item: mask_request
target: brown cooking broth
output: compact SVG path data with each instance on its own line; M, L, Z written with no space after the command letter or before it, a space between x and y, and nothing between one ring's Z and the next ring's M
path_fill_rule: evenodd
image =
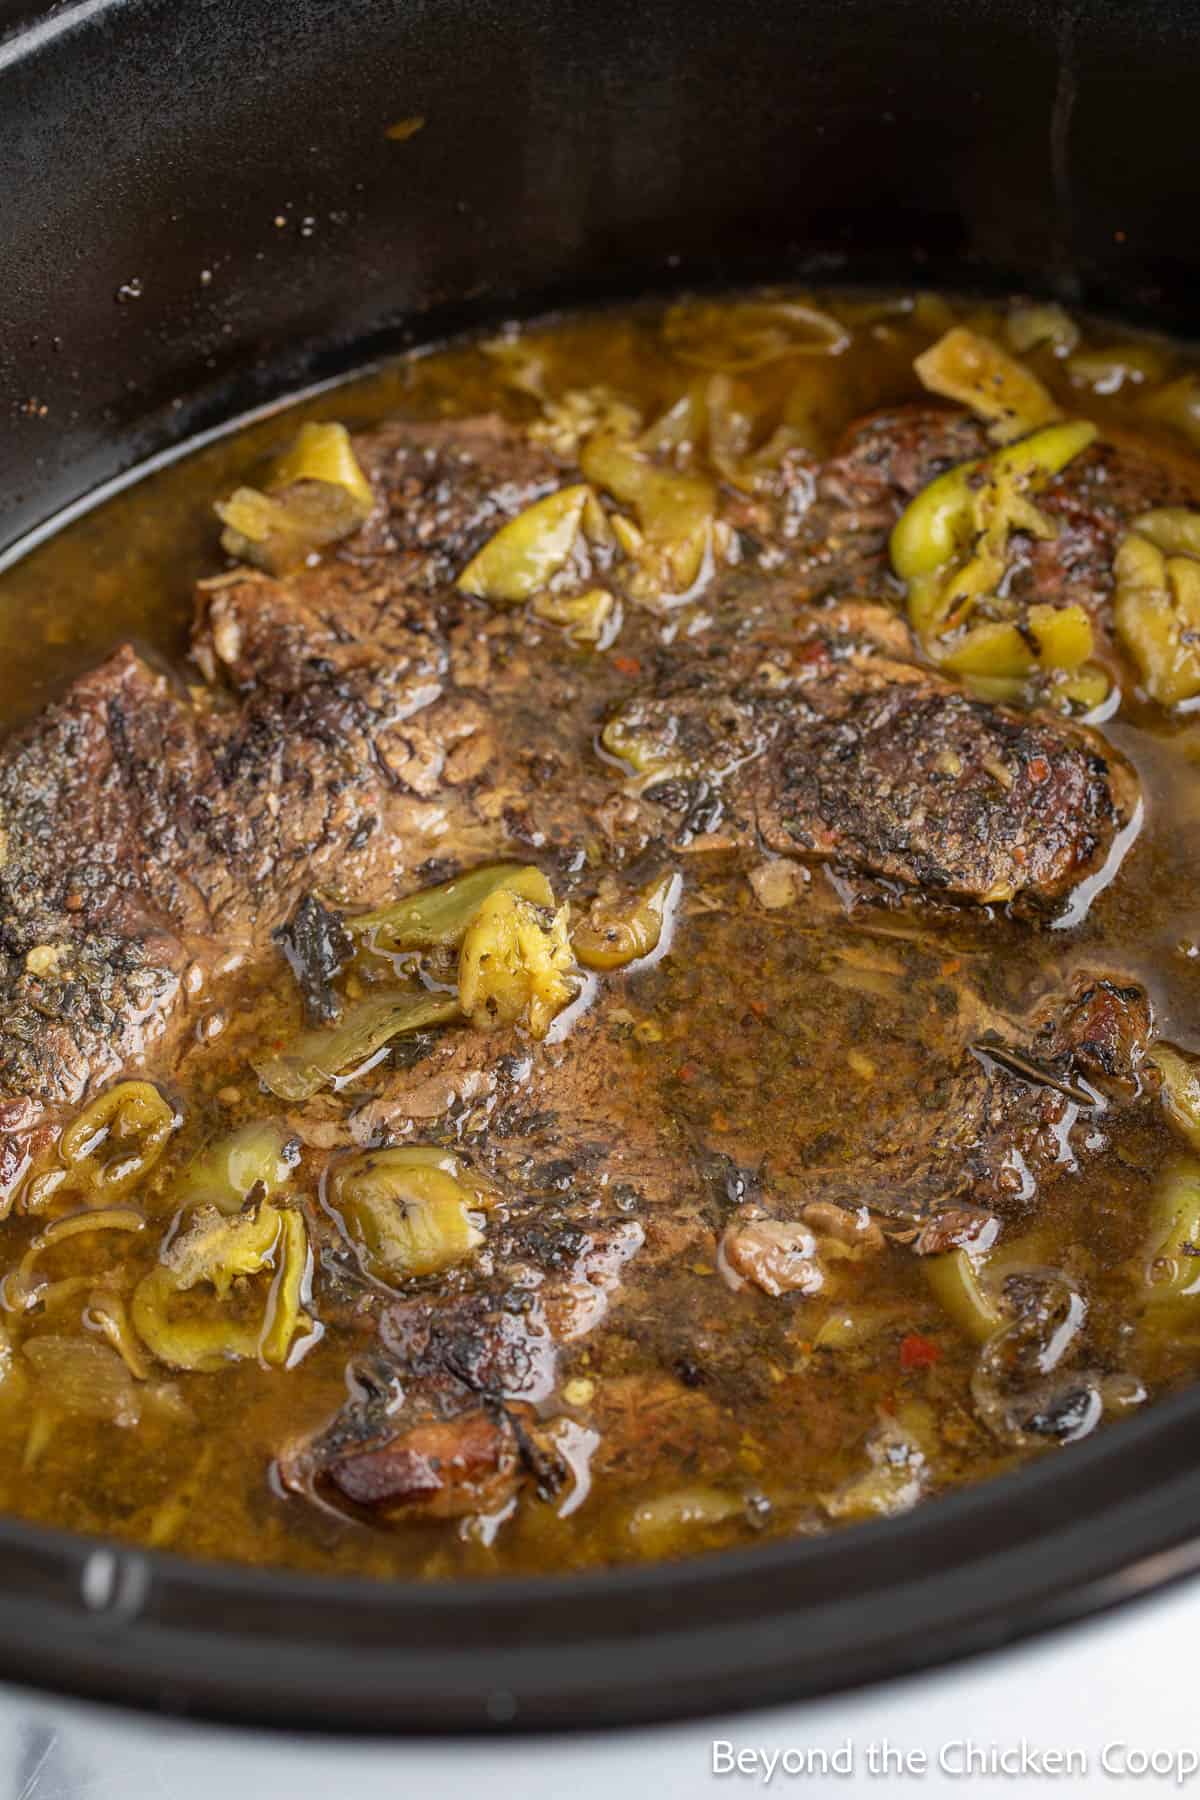
M344 1573L438 1577L564 1568L695 1551L824 1528L833 1496L867 1468L865 1444L890 1419L919 1438L932 1494L1062 1448L1013 1450L989 1432L971 1392L979 1348L940 1307L918 1258L902 1244L840 1267L835 1298L731 1290L719 1269L715 1233L710 1253L643 1270L634 1259L606 1325L567 1351L560 1372L574 1399L546 1403L586 1432L631 1409L645 1426L646 1466L585 1493L586 1475L547 1499L528 1491L505 1520L423 1521L381 1530L283 1494L269 1472L281 1444L320 1426L344 1400L344 1369L362 1334L336 1326L291 1369L242 1362L215 1373L150 1372L131 1425L19 1397L0 1407L0 1507L26 1518L210 1556ZM846 1162L906 1107L929 1060L961 1055L977 1010L1020 1011L1081 968L1110 970L1147 986L1161 1038L1200 1053L1200 912L1193 845L1200 806L1200 722L1130 699L1103 729L1137 768L1146 794L1146 821L1120 872L1074 930L1047 930L978 909L845 907L825 874L810 870L792 906L764 908L739 865L693 858L670 952L649 966L603 980L596 1002L621 1060L613 1104L661 1119L668 1141L769 1170L783 1138ZM337 418L357 430L393 417L428 419L496 410L521 422L538 416L531 388L554 394L604 385L629 397L652 420L676 402L696 371L671 353L656 307L547 322L495 347L472 342L399 361L212 444L123 491L15 564L0 580L0 711L16 724L128 637L182 674L195 580L225 568L211 505L284 444L301 418ZM1192 1379L1200 1363L1200 1312L1165 1332L1146 1322L1148 1208L1163 1166L1185 1148L1159 1111L1140 1107L1116 1119L1105 1152L1050 1186L1032 1217L1011 1228L1025 1262L1062 1271L1088 1302L1084 1364L1106 1373L1106 1421ZM751 373L763 417L780 416L799 388L826 448L861 413L921 395L911 363L954 315L1002 333L1004 312L901 296L869 301L824 296L852 333L839 357L767 361ZM242 1122L287 1111L259 1088L246 1061L255 1044L298 1028L299 1003L279 967L238 994L226 1032L189 1065L185 1119L157 1179ZM1100 369L1038 350L1028 359L1068 413L1135 430L1177 458L1191 451L1146 401L1195 366L1179 347L1087 326L1080 347L1108 354ZM79 1237L52 1262L55 1277L151 1267L160 1231ZM649 615L628 622L617 647L581 657L581 680L591 711L628 689L619 665L664 626ZM9 1320L17 1358L24 1337L79 1333L89 1296L77 1290ZM15 1270L39 1224L15 1214L0 1226L0 1267ZM669 625L686 631L704 596Z

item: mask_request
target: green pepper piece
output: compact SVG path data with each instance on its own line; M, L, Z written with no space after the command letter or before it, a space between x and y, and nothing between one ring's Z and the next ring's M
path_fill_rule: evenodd
M415 893L388 906L344 920L346 928L359 937L366 938L375 948L390 952L413 951L458 947L479 907L493 893L502 889L516 893L542 907L554 906L554 894L545 875L534 865L496 864L480 868Z
M288 1101L302 1101L363 1062L399 1034L455 1019L460 1011L457 998L417 987L370 996L348 1007L339 1022L331 1028L301 1032L284 1051L251 1062L255 1072L271 1092Z
M499 529L462 571L457 584L462 591L492 602L521 603L536 595L566 563L575 544L591 489L585 484L577 484L555 492L530 505Z
M1190 1312L1200 1297L1200 1162L1195 1157L1179 1158L1168 1165L1159 1183L1152 1207L1144 1285L1146 1301L1155 1309L1185 1301L1194 1303L1184 1310Z
M153 1354L172 1367L210 1373L230 1362L258 1357L267 1364L284 1364L296 1333L307 1323L300 1307L310 1262L307 1234L301 1215L262 1203L255 1212L224 1220L215 1207L200 1208L186 1231L169 1247L158 1267L140 1281L130 1301L130 1316L136 1332ZM269 1271L275 1272L260 1313L252 1320L229 1312L226 1305L232 1298L234 1282L260 1276ZM211 1287L217 1303L216 1309L179 1304L179 1296L201 1287Z
M332 1204L368 1273L384 1280L401 1280L436 1273L465 1259L482 1241L482 1233L470 1214L493 1196L463 1180L454 1157L420 1147L375 1151L351 1158L336 1168L331 1181Z
M1192 1061L1170 1045L1160 1042L1154 1044L1148 1059L1158 1070L1162 1079L1162 1097L1165 1109L1172 1124L1195 1150L1200 1151L1200 1072Z
M476 1029L487 1031L524 1022L533 1038L543 1040L555 1015L577 995L577 985L569 973L574 960L567 932L568 909L564 906L555 912L501 888L480 906L461 944L458 975L461 1009Z
M349 494L362 519L370 513L374 499L371 487L354 453L349 434L341 423L308 423L302 425L291 447L277 461L268 485L273 492L302 481L314 481L339 488Z
M297 1158L288 1148L298 1151L298 1142L275 1122L255 1120L213 1144L187 1166L173 1191L178 1202L188 1204L210 1203L226 1214L238 1213L254 1189L260 1198L270 1198L286 1187L294 1169Z
M1200 694L1200 560L1189 554L1169 555L1147 536L1136 530L1123 538L1115 562L1116 594L1114 604L1114 621L1119 638L1134 659L1150 697L1163 706L1172 706ZM1184 539L1181 531L1170 532L1159 526L1160 534L1172 542Z
M1030 370L987 338L965 326L955 326L914 361L914 367L924 386L934 392L959 401L990 422L993 440L1005 441L1055 420L1061 415L1050 393Z
M937 572L967 548L974 530L970 482L983 465L974 460L949 470L927 485L910 501L893 529L890 540L890 552L893 569L899 578L908 581Z
M716 505L716 488L707 478L658 465L638 453L632 445L602 431L587 441L580 454L580 466L592 482L635 511L643 540L636 552L643 582L632 587L633 598L651 599L685 594L697 581L711 541Z
M277 575L306 560L310 555L358 529L373 507L373 492L356 458L345 426L333 423L303 425L290 449L276 462L263 491L243 486L213 508L225 527L221 543L228 553Z

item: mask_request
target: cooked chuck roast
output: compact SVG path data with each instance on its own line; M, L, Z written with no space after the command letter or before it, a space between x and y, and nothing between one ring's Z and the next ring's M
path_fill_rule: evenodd
M1137 806L1137 784L1129 767L1092 733L1051 720L1025 717L972 698L939 677L889 655L894 625L889 615L858 606L817 616L788 643L755 645L753 657L717 646L682 663L658 691L630 702L616 715L617 741L645 739L679 762L681 773L649 791L668 811L677 810L685 837L698 823L732 843L762 842L779 853L818 858L922 890L986 903L1019 900L1026 907L1052 901L1100 866Z
M689 835L719 819L736 842L758 831L772 847L973 900L1055 897L1102 860L1134 803L1130 771L1086 731L988 708L832 619L794 641L795 583L774 578L776 614L747 646L716 635L693 656L661 657L661 682L621 711L682 740L687 777L622 810L612 771L593 755L594 720L581 717L569 767L558 734L543 752L549 697L559 724L579 689L571 658L529 639L526 625L457 593L451 578L498 524L565 477L555 459L495 420L387 430L364 442L363 459L382 498L370 520L338 556L282 580L238 573L202 588L194 650L210 686L186 695L124 648L9 745L0 768L5 969L0 1077L6 1095L68 1105L156 1048L184 999L231 951L255 957L305 888L327 884L355 903L387 896L446 843L474 839L481 855L541 841L570 853L602 826L617 858L680 824L674 806L682 793ZM883 426L873 426L861 453L882 491L889 463L872 461ZM912 482L920 460L911 449L892 460ZM750 653L769 666L769 690L746 664ZM742 664L745 677L731 688L715 671ZM826 482L845 485L844 457Z
M551 1198L500 1231L492 1253L496 1273L474 1292L426 1301L395 1302L381 1312L377 1348L351 1375L351 1401L326 1432L283 1453L280 1473L293 1489L328 1488L356 1506L389 1513L416 1508L441 1517L492 1510L507 1501L525 1474L553 1489L564 1479L551 1454L536 1447L536 1408L556 1391L558 1349L587 1334L603 1315L624 1263L642 1243L642 1227L627 1218L580 1223L556 1210Z
M1029 931L1107 859L1138 808L1137 778L1099 735L1063 720L986 705L918 663L894 609L885 538L904 501L941 470L982 450L979 428L956 413L916 408L868 419L820 471L799 459L766 497L726 496L726 515L753 549L711 585L704 617L686 642L664 645L658 620L632 615L617 659L596 658L584 691L578 650L522 611L497 611L455 589L455 576L501 523L574 476L557 458L496 419L378 431L357 445L377 499L366 525L326 560L281 579L241 570L201 586L192 651L205 684L184 691L126 647L75 686L0 757L3 936L0 1083L16 1172L29 1135L126 1070L168 1076L196 1013L236 969L296 970L313 1020L328 1019L346 946L336 909L379 903L446 872L512 854L544 863L563 896L591 896L597 859L631 880L686 853L823 863L893 906L969 901L1025 915L996 928ZM604 1000L562 1045L533 1050L514 1035L451 1030L376 1080L370 1099L320 1097L290 1117L301 1140L323 1154L437 1130L475 1153L506 1198L476 1271L367 1313L378 1324L336 1421L280 1458L285 1483L374 1517L495 1512L525 1480L552 1491L566 1477L537 1410L555 1388L561 1352L600 1323L627 1261L709 1257L735 1220L734 1262L768 1291L803 1300L804 1211L816 1202L871 1213L884 1233L929 1253L966 1241L994 1212L1018 1214L1039 1184L1086 1155L1086 1128L1136 1095L1151 1019L1141 988L1100 970L1013 1019L986 1006L958 1019L874 1142L830 1160L798 1130L759 1167L753 1105L722 1146L638 1112L620 1088ZM1089 451L1044 497L1064 528L1054 543L1021 547L1015 579L1104 613L1115 533L1130 512L1175 496L1171 480L1135 452ZM342 1268L349 1308L361 1304L362 1280ZM615 1425L604 1456L634 1455Z

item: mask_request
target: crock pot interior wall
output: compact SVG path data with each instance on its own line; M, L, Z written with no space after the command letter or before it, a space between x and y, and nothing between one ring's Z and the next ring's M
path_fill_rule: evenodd
M1019 285L1188 328L1197 257L1192 131L1200 26L1182 0L1065 5L1009 0L725 0L487 0L94 0L46 9L0 1L0 546L151 453L297 384L456 325L675 284L801 275ZM609 1723L814 1694L973 1650L1146 1589L1196 1566L1200 1395L1180 1398L1034 1469L883 1526L670 1568L449 1588L378 1587L197 1565L0 1522L0 1678L263 1723L386 1730ZM425 126L405 143L387 139L386 126L419 113Z
M1190 229L1195 36L1182 0L1053 4L1048 0L574 0L97 0L39 9L22 0L0 0L0 294L0 545L148 452L366 353L509 312L678 284L800 274L1022 282L1120 309L1182 311L1200 250ZM405 143L387 139L386 126L417 114L426 124Z

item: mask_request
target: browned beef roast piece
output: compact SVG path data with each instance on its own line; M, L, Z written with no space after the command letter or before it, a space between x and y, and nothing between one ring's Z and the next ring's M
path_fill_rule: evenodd
M25 1119L35 1117L37 1100L77 1100L91 1080L101 1081L141 1054L144 1040L178 999L185 955L168 911L143 905L139 886L147 831L169 829L171 822L141 786L139 747L145 733L157 742L159 774L166 774L174 726L186 715L163 681L126 649L76 684L65 701L6 746L0 761L0 808L4 837L0 892L4 998L0 1042L0 1088L13 1104L26 1100ZM8 1113L15 1124L24 1122L15 1104Z
M643 702L697 736L681 796L661 787L655 804L630 793L593 752L597 705L623 685L605 659L592 659L585 694L578 659L551 631L458 594L451 580L498 524L565 478L555 457L496 419L389 428L358 440L378 501L364 528L315 567L279 581L241 571L203 587L194 650L211 688L183 692L126 648L79 684L0 755L0 951L0 1097L9 1126L30 1125L149 1056L164 1063L189 1011L230 962L273 956L268 936L314 881L356 903L388 896L439 859L455 864L528 849L576 870L598 838L614 860L637 855L660 833L702 838L725 813L723 828L937 891L964 896L1054 897L1102 859L1132 804L1124 767L1086 733L981 707L899 657L894 622L870 646L833 623L787 647L798 594L811 592L814 554L835 589L853 585L855 558L886 589L881 528L867 562L853 534L828 529L835 493L865 513L895 511L903 488L967 448L972 427L952 415L915 413L868 424L845 455L820 475L810 514L787 500L786 554L773 550L774 581L758 599L759 623L783 643L783 671L720 685L713 669L753 648L732 615L759 577L751 560L717 583L707 657L656 647L656 622L631 617L627 630L650 666L668 670ZM720 736L751 738L723 793L719 777L731 757ZM1148 500L1132 480L1119 489L1123 504Z
M645 1229L636 1215L644 1196L618 1183L611 1189L597 1179L606 1145L576 1141L545 1158L509 1156L504 1198L489 1218L485 1248L472 1266L446 1277L436 1295L384 1304L371 1350L351 1368L349 1400L326 1429L281 1453L281 1477L290 1488L361 1507L381 1516L453 1516L493 1509L505 1502L529 1473L547 1490L564 1478L552 1455L538 1448L534 1431L539 1411L557 1392L559 1351L588 1334L604 1317L624 1265L644 1243Z
M1150 1004L1142 987L1079 973L1067 993L1045 996L1024 1032L989 1025L968 1044L957 1066L933 1069L916 1084L911 1107L900 1122L886 1129L856 1167L820 1167L809 1158L789 1159L785 1147L775 1160L808 1199L867 1206L885 1218L912 1225L911 1243L919 1253L935 1252L974 1235L989 1216L1018 1217L1030 1209L1045 1184L1075 1171L1107 1145L1106 1128L1118 1110L1140 1098L1145 1055L1152 1037Z
M656 1272L727 1263L741 1234L775 1232L767 1248L779 1253L790 1221L827 1233L834 1213L853 1231L868 1207L874 1221L859 1230L930 1253L970 1240L995 1216L1020 1217L1042 1182L1070 1172L1097 1150L1111 1112L1137 1095L1150 1013L1142 990L1079 976L1069 994L1047 995L1025 1029L989 1022L955 1065L928 1077L905 1118L851 1166L821 1168L791 1154L786 1134L776 1134L764 1168L762 1137L715 1152L621 1080L624 1063L603 1023L584 1021L565 1055L529 1055L515 1036L457 1032L428 1052L462 1093L468 1069L480 1077L467 1107L451 1098L437 1119L425 1115L429 1077L419 1063L392 1076L379 1096L350 1119L349 1139L363 1141L355 1121L369 1120L373 1142L404 1136L415 1118L422 1134L448 1135L501 1192L477 1259L439 1279L436 1294L371 1301L378 1328L351 1370L348 1400L327 1426L280 1452L280 1475L289 1489L384 1523L498 1511L526 1484L550 1498L569 1480L570 1437L561 1440L563 1358L594 1330L626 1338L661 1367L660 1386L677 1364L714 1393L698 1407L715 1423L714 1403L735 1404L748 1376L730 1367L722 1336L657 1308ZM606 1381L596 1470L641 1468L657 1429L638 1407L612 1404L629 1383ZM336 1318L339 1286L361 1331L363 1283L343 1244L334 1236L323 1255L325 1320ZM765 1279L760 1269L747 1277L786 1306L806 1301L803 1281ZM640 1279L618 1294L626 1263L636 1254ZM675 1384L675 1404L690 1407L686 1389Z
M685 842L698 828L736 844L762 841L773 850L822 860L931 893L984 903L1018 901L1028 908L1052 903L1102 866L1137 808L1138 786L1132 770L1097 734L1056 719L1024 715L974 699L934 673L894 658L895 622L884 610L859 606L820 613L788 643L761 643L731 656L724 645L680 655L657 689L635 696L613 715L620 742L650 744L669 774L646 794L675 815L675 835Z
M291 906L297 886L330 870L368 885L383 791L360 703L322 680L282 706L252 703L239 712L207 711L180 697L128 649L83 681L0 757L0 803L8 849L0 876L6 969L0 1020L0 1092L42 1103L76 1103L88 1089L144 1058L160 1038L184 994L196 995L225 959L250 956Z
M557 465L511 430L487 421L379 434L367 447L381 503L352 545L321 569L285 585L243 573L204 589L196 641L197 659L210 677L228 673L241 692L235 706L217 689L197 697L178 690L127 647L73 686L59 703L7 745L0 760L2 991L0 998L0 1098L26 1102L22 1124L47 1105L74 1105L92 1088L144 1059L182 1009L228 961L256 956L306 885L325 880L361 900L390 893L429 853L422 802L435 792L456 790L479 773L486 715L464 641L481 635L488 609L445 589L440 607L428 598L504 519L556 483Z

